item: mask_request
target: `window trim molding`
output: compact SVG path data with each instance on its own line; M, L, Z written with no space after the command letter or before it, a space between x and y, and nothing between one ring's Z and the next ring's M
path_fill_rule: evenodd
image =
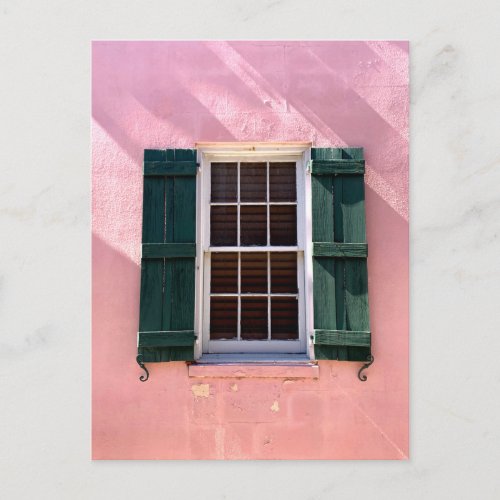
M297 213L297 225L303 229L297 244L303 248L304 267L304 301L303 299L305 338L305 350L310 360L314 358L314 350L309 336L313 330L313 322L312 241L311 177L306 169L311 156L311 150L313 146L311 142L198 142L194 145L197 150L199 165L199 172L197 176L196 225L195 323L194 327L197 334L194 351L195 359L200 359L203 354L204 345L209 340L204 338L204 316L209 313L209 307L204 299L204 283L206 279L207 243L207 212L203 209L209 205L210 191L207 187L209 172L209 163L215 161L227 161L237 158L242 161L247 158L252 161L270 161L274 159L282 161L294 161L301 164L304 172L300 185L302 189L298 192L297 207L302 204L304 208ZM302 245L298 242L303 238Z

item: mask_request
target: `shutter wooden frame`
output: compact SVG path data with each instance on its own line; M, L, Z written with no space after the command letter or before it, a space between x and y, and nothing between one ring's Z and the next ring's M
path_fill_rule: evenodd
M196 197L197 151L193 149L144 150L144 177L141 276L140 307L137 362L144 368L143 363L171 361L194 361L194 346L196 337L194 333L196 233ZM147 376L140 379L147 380Z
M310 166L311 179L313 264L314 325L313 341L315 358L345 361L371 361L371 336L369 320L367 256L364 177L365 167L362 148L312 148Z

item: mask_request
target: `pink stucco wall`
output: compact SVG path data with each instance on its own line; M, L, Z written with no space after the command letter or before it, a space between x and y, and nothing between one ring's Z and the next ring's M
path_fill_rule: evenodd
M93 458L98 459L402 459L408 456L408 48L407 42L94 42L93 47L92 121L93 171L92 333L93 347ZM367 371L368 381L362 384L355 375L361 363L319 362L319 378L292 378L274 373L234 378L219 376L201 379L189 377L185 362L150 364L151 379L146 383L139 382L140 369L135 362L139 304L142 180L142 157L144 148L193 147L196 141L312 141L315 146L363 146L367 163L366 194L370 310L375 364Z

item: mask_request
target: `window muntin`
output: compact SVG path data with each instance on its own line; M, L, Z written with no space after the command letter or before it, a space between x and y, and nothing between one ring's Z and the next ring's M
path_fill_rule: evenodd
M301 184L300 177L303 172L301 162L291 161L211 161L208 200L210 213L207 230L209 243L205 277L205 299L208 303L204 332L209 338L208 352L305 352L304 334L303 281L303 250L297 242L304 240L300 233L304 229L297 224Z

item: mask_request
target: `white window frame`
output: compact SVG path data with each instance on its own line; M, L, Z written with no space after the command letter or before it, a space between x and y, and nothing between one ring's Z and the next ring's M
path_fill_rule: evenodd
M225 353L263 353L280 356L285 352L306 353L312 360L313 350L309 338L313 328L312 266L311 183L306 167L310 159L310 151L312 144L308 142L262 143L252 143L242 142L228 143L198 142L196 146L200 166L197 178L197 200L196 221L197 235L195 298L195 330L197 337L195 348L195 360L210 352ZM239 162L263 161L272 162L294 161L297 167L297 247L279 247L280 251L298 252L299 314L299 340L246 341L209 340L210 294L209 286L210 280L210 168L211 162ZM241 246L238 251L269 251L277 247L258 246L246 248Z

